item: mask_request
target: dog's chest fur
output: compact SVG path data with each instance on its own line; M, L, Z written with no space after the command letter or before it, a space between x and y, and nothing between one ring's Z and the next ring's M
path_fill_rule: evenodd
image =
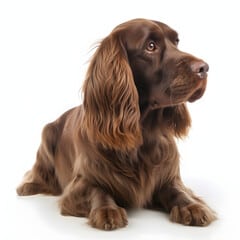
M113 197L117 204L124 207L142 207L151 202L153 194L157 184L159 188L159 182L163 185L166 181L168 177L174 176L178 170L178 169L171 167L179 165L172 162L178 161L178 153L176 149L174 140L164 135L159 135L157 136L153 136L152 139L145 139L143 145L138 149L128 153L117 152L108 150L98 151L103 154L99 155L99 159L92 158L94 155L96 158L96 153L92 153L90 149L86 154L82 154L81 163L79 170L83 176L88 176L91 182L98 185Z

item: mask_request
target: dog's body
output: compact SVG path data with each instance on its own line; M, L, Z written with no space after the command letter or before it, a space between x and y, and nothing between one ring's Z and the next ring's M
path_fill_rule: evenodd
M124 208L138 207L161 208L170 213L171 220L187 225L205 226L215 219L215 214L207 205L184 186L180 178L179 165L179 156L174 138L186 136L191 121L185 103L187 101L193 102L202 96L205 90L208 65L204 62L188 54L181 52L177 49L177 33L166 25L155 21L136 19L120 25L103 41L91 61L84 85L84 102L81 106L71 109L54 122L47 125L43 131L42 142L37 154L37 160L32 170L27 173L22 184L17 188L18 195L28 195L41 193L57 195L61 195L60 206L62 214L88 217L91 225L101 229L109 230L125 226L127 222L127 215Z

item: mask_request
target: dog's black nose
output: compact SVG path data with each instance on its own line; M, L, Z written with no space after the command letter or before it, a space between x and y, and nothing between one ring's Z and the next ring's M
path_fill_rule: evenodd
M204 78L207 76L207 73L209 69L209 65L205 62L200 60L201 61L195 61L191 64L191 68L192 72L197 74L199 77Z

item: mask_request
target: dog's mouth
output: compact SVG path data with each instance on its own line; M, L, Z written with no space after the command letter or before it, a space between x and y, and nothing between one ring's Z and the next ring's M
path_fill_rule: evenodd
M201 98L203 95L205 91L205 88L202 88L198 89L192 94L188 100L189 102L193 102Z
M193 102L201 98L203 95L206 89L207 82L207 78L202 78L204 79L200 79L200 81L198 85L194 90L190 96L187 101L192 102Z

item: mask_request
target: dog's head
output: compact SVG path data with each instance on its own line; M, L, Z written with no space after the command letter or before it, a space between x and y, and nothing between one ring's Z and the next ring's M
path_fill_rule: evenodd
M142 141L142 131L141 131L143 120L153 111L160 109L166 109L165 113L165 117L169 127L173 129L174 134L179 137L185 135L190 124L190 118L185 103L186 101L192 102L200 98L204 93L206 86L208 66L205 62L191 55L178 50L178 33L163 23L142 19L136 19L122 24L116 27L109 36L102 41L91 61L84 85L84 123L87 130L86 132L90 140L98 143L107 148L119 150L128 150L137 147Z

